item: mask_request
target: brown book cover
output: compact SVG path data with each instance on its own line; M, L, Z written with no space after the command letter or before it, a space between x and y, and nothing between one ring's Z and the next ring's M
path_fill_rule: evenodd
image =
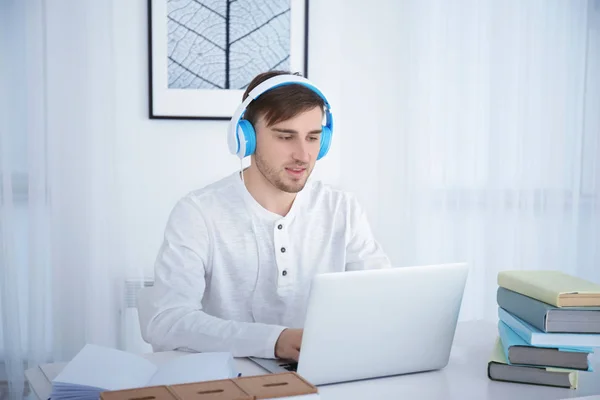
M295 396L318 393L317 388L313 385L304 380L301 376L294 372L282 373L238 378L234 380L245 392L251 395L256 399L268 399Z
M232 379L228 379L224 380L221 380L193 383L186 384L172 385L170 387L171 392L175 394L178 399L187 400L254 400L254 397L243 391Z
M100 394L100 400L255 400L284 398L315 394L318 399L318 389L293 371L283 373L252 376L221 380L162 386L148 387L114 391L105 391Z
M114 391L105 391L100 394L100 399L103 400L142 400L140 399L149 400L178 400L166 386L154 386L152 387L148 387L131 389Z

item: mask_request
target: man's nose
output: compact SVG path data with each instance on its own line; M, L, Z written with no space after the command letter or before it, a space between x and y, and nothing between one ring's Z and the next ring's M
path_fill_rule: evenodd
M305 141L301 140L299 140L296 144L294 151L293 158L298 161L305 162L303 163L308 163L310 159L310 154L308 145Z

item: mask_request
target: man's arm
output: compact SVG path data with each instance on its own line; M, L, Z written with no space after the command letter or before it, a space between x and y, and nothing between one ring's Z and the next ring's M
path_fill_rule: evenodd
M349 199L348 218L349 222L348 231L349 238L346 250L346 271L371 269L390 268L391 264L389 259L378 242L374 237L366 214L355 197L350 195Z
M144 340L162 350L189 349L200 352L221 351L231 352L234 357L256 356L267 358L275 358L275 347L281 333L285 327L258 323L240 322L218 318L203 311L201 302L205 289L205 271L210 249L210 238L201 212L190 198L185 198L176 205L171 214L165 232L165 237L156 261L154 285L140 298L138 306L141 331Z

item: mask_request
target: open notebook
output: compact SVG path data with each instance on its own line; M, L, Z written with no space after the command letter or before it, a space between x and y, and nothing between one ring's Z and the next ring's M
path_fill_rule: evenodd
M231 353L192 353L183 355L160 365L155 364L138 355L110 348L88 344L69 362L58 376L52 380L51 400L70 399L98 399L101 392L160 385L170 385L222 379L230 379L238 376Z

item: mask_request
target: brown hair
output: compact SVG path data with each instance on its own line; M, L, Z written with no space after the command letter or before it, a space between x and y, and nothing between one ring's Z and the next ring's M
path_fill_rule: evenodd
M299 84L290 84L275 88L265 92L256 99L250 103L245 112L243 118L255 125L260 116L264 116L267 126L271 126L279 122L290 119L303 112L318 107L324 109L325 104L322 98L311 89ZM250 83L243 96L244 101L250 92L258 85L266 80L275 76L286 74L293 74L291 72L275 70L262 73L256 76ZM293 75L301 76L298 72Z

